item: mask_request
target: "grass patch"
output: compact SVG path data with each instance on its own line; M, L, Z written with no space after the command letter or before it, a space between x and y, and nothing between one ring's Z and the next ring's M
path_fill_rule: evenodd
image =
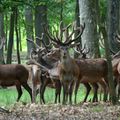
M16 88L10 87L6 89L0 89L0 106L10 106L15 103L18 95L17 92ZM47 87L44 95L46 103L54 103L55 95L55 90ZM81 85L77 95L77 103L78 103L84 99L86 91L83 85ZM31 102L30 97L27 91L23 89L23 94L20 100L21 101L27 103ZM93 95L92 92L91 92L88 98L89 101L90 97L91 99ZM38 94L37 99L38 104L40 100L40 96ZM74 92L73 94L73 98L72 99L74 103ZM61 92L61 102L62 100L62 90Z

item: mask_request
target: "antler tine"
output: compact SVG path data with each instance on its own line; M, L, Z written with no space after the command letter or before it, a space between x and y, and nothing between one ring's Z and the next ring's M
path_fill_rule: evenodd
M50 35L50 32L46 27L45 31L48 38L55 43L57 43L59 46L61 43L61 41L60 40L56 40L56 38L55 37Z
M58 31L58 29L57 31L54 25L53 27L54 31L53 35L55 32L55 34L54 38L58 41L60 41L58 34L59 34Z
M82 24L81 27L80 26L81 30L81 31L77 36L77 37L72 40L71 40L67 43L66 44L68 45L72 43L72 42L76 42L74 41L79 42L77 41L76 40L81 36L83 32L85 27L85 22L83 26Z
M63 28L63 30L65 33L65 39L64 43L68 42L69 38L69 28L70 28L72 24L70 22L70 24Z
M27 39L29 38L25 39L30 42L36 46L36 47L40 49L42 48L31 39Z
M117 42L119 42L120 44L120 35L117 33L115 37L116 39L117 37Z
M69 24L65 27L62 29L64 31L69 29L69 28L72 24L71 23Z
M35 54L37 54L36 50L34 50L33 47L30 51L30 59L34 59L32 55Z
M75 22L73 22L72 27L72 31L70 35L68 36L68 40L71 38L74 33L75 29L74 31Z
M110 47L110 52L114 55L117 53Z
M99 42L100 43L100 47L104 49L105 49L104 44L104 42L102 38L101 38Z
M76 46L75 48L72 49L76 52L76 53L81 54L81 52L77 50Z
M85 43L82 49L80 46L80 44L78 48L81 53L83 53L84 49L85 51L86 45Z
M46 45L44 39L43 41L44 34L43 32L41 37L36 37L36 39L39 39L43 44L47 51L48 51L48 46Z
M63 25L63 21L60 21L59 30L59 37L62 41L63 29L62 31Z
M85 53L84 51L84 54L88 54L90 51L89 47Z

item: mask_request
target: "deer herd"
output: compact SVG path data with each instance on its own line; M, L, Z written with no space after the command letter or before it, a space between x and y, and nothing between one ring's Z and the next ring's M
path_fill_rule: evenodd
M84 102L86 102L92 86L94 93L92 101L97 103L98 99L98 90L100 85L103 90L103 100L105 101L109 100L110 92L108 76L108 67L107 60L104 58L87 58L86 56L88 52L89 54L89 50L85 52L86 46L82 50L80 47L80 41L78 40L81 36L85 28L85 24L77 28L75 28L74 23L71 26L71 24L66 27L62 28L62 23L60 23L59 30L60 31L56 31L56 34L52 34L46 27L44 30L46 35L50 42L50 44L46 45L43 38L44 34L43 33L41 38L35 38L38 39L43 43L42 47L38 46L33 40L27 39L28 41L33 43L35 47L34 49L31 49L30 58L26 64L28 65L14 64L12 64L0 65L0 85L3 86L16 86L17 92L18 92L18 96L17 100L18 102L22 94L22 91L21 86L22 86L27 90L30 95L31 99L32 102L36 102L36 96L39 92L40 96L40 101L41 103L45 103L44 95L46 87L50 87L54 89L55 89L55 103L59 102L60 104L61 100L61 90L63 87L63 94L62 103L64 104L68 104L66 103L72 104L72 97L73 91L75 96L74 99L74 103L78 102L77 101L77 97L78 91L81 83L85 86L86 90L86 94L84 100ZM117 95L119 99L120 89L120 52L119 52L112 57L112 63L114 79L115 86L117 89ZM71 48L80 55L77 56L79 57L74 58L70 53ZM72 37L76 31L77 29L79 33L76 37ZM28 85L29 78L32 82L32 88ZM116 38L118 42L120 40L120 36L118 34ZM72 26L72 31L70 34L69 29ZM2 47L3 42L0 46L0 50ZM39 86L39 89L37 89L37 86ZM79 56L82 54L82 57Z

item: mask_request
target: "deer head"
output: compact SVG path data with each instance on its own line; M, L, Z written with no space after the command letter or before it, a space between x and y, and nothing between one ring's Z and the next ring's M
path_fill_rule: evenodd
M80 27L75 29L75 24L73 23L72 25L70 24L66 27L62 28L60 23L59 31L61 31L58 33L63 33L63 37L59 36L58 36L57 32L56 35L52 35L48 29L45 29L45 32L48 38L51 40L53 45L56 46L60 49L61 57L63 59L71 57L69 55L69 53L68 49L75 46L78 42L79 43L78 39L80 38L82 34L85 27L85 24L80 26ZM74 38L71 37L74 35L74 34L76 30L78 30L79 28L80 33ZM72 31L69 35L69 28L72 26Z
M86 49L86 45L85 43L83 48L82 49L79 43L76 47L77 48L73 50L80 55L82 56L80 57L86 59L87 57L88 52L89 54L90 49Z

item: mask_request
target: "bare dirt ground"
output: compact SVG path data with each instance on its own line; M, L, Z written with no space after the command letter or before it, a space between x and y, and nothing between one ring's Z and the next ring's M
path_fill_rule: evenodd
M24 105L21 103L17 103L12 107L9 109L9 113L5 113L7 112L1 110L0 115L0 120L120 120L120 106L118 105L113 106L109 103L106 103L100 102L98 103L87 103L75 105L69 105L51 104L44 105L36 104L28 104Z

